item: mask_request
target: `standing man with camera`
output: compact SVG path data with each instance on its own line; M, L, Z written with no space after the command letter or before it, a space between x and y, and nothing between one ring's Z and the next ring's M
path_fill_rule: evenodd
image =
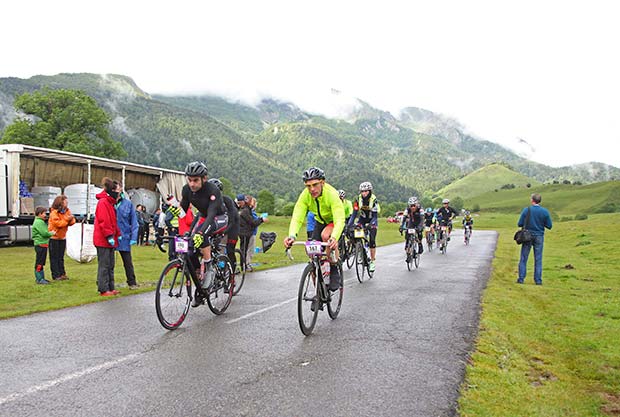
M541 194L535 193L531 195L531 206L523 209L518 222L518 227L523 227L530 232L532 237L531 241L522 243L521 253L518 270L518 276L517 283L523 285L526 273L527 262L532 246L534 250L534 280L536 285L542 285L542 259L545 229L552 229L552 221L548 210L540 206L541 198ZM526 225L526 218L529 213L529 217Z

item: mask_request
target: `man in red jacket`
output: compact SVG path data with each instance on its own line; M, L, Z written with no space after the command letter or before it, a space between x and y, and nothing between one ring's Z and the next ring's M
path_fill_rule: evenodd
M96 195L98 202L96 207L93 242L97 250L98 262L98 277L97 275L98 289L101 296L113 296L119 293L114 287L114 266L115 262L114 253L114 248L118 246L118 242L122 237L117 223L116 210L114 206L119 199L121 188L118 182L105 177L102 184L104 189L102 192Z

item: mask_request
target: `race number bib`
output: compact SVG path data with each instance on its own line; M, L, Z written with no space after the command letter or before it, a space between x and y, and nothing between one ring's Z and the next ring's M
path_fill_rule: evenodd
M357 238L364 238L364 230L362 229L355 229L354 232L354 237Z
M178 253L187 253L188 251L189 245L188 241L180 237L175 237L175 251Z
M308 241L310 242L306 242L305 246L307 255L309 256L313 256L322 254L322 247L319 242L313 241Z

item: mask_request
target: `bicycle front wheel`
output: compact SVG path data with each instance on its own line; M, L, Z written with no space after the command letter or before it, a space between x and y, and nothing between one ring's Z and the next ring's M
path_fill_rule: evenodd
M339 271L340 277L340 286L338 290L334 291L330 291L330 300L327 304L328 314L332 320L336 319L339 313L341 306L343 297L344 287L344 278L343 274L342 263L339 262L335 267L337 267Z
M414 256L414 263L416 270L419 266L420 261L421 255L414 247L413 251L415 255ZM419 247L420 243L416 242L414 242L414 245L419 245L415 247Z
M297 305L299 325L302 333L307 336L311 334L316 323L320 306L320 299L318 291L318 281L315 267L313 263L309 263L303 271L298 290L298 301Z
M245 257L239 249L235 249L237 256L238 260L236 268L234 275L234 284L233 295L237 295L244 283L246 271Z
M233 294L233 272L228 257L225 255L220 255L214 260L215 276L214 281L208 289L208 296L206 300L210 309L214 314L219 315L223 313L228 307L230 305Z
M357 241L355 247L355 262L357 278L361 284L365 279L365 252L362 241Z
M169 330L175 330L182 324L186 317L190 306L191 280L188 271L185 270L183 260L177 259L167 264L164 268L159 279L155 296L155 304L157 316L159 321L163 327Z

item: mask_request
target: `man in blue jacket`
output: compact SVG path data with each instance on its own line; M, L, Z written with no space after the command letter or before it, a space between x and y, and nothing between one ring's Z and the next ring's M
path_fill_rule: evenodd
M121 192L119 200L116 205L117 217L117 223L121 233L116 250L120 253L123 263L129 289L137 289L138 285L136 279L131 254L131 247L137 243L139 225L134 207L130 200L126 198L124 192Z
M526 229L530 231L532 238L531 242L522 244L517 283L523 284L526 273L527 262L532 246L534 250L534 280L537 285L542 285L542 259L544 239L545 228L552 229L552 221L548 210L540 206L541 198L541 194L535 193L531 195L531 206L524 208L519 219L518 226L522 228L525 224L525 220L529 209L530 215Z

